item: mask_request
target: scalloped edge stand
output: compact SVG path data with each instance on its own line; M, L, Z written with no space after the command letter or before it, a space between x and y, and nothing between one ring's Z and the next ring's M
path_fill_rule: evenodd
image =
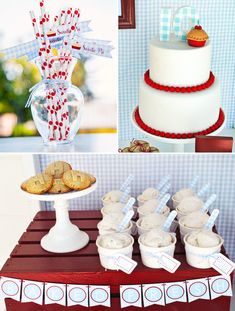
M68 208L69 206L69 201L67 200L86 195L95 190L97 185L97 182L91 186L91 187L81 191L75 191L70 193L60 194L52 194L38 195L30 194L22 190L25 195L32 199L40 201L50 201L54 202L54 206L56 219L56 223L49 231L41 240L41 247L49 252L58 253L64 253L73 252L81 249L86 246L89 242L89 237L87 233L82 231L75 225L70 221Z
M184 146L191 143L192 145L195 141L195 138L179 139L174 139L162 137L157 136L149 133L144 130L136 123L134 115L136 108L136 106L132 112L131 117L131 119L132 123L137 130L138 130L145 135L154 140L158 142L166 143L174 145L173 146L173 152L176 153L184 153ZM226 123L226 116L223 123L217 130L216 130L208 135L208 136L212 136L216 135L221 132L224 128Z

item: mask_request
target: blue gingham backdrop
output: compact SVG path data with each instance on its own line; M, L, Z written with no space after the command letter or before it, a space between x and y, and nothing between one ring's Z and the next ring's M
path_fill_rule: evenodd
M59 159L67 161L74 167L94 174L98 180L98 185L97 190L87 196L74 200L70 200L70 208L87 210L92 209L100 209L102 204L100 198L107 192L113 189L118 189L129 173L134 173L135 177L135 181L132 187L132 195L136 197L140 193L147 187L156 185L160 178L168 173L171 176L172 186L170 193L175 193L178 189L188 185L193 176L196 174L200 175L200 185L211 182L210 193L215 193L219 196L213 207L220 209L220 215L218 221L218 227L220 234L225 238L225 245L231 257L235 260L235 214L234 210L235 194L235 157L231 155L202 154L192 155L186 155L180 154L176 155L168 154L160 155L153 155L149 154L145 156L139 154L103 155L82 154L78 155L53 155L39 155L40 170L42 170L51 162ZM50 210L52 205L47 204L45 209Z
M235 34L234 30L235 8L234 0L225 0L221 1L207 0L135 0L136 12L136 29L123 30L119 30L119 140L130 140L133 138L143 138L143 134L134 129L130 121L131 113L134 107L138 104L139 92L139 83L149 65L149 40L159 34L159 23L160 9L163 7L171 7L174 11L178 8L186 5L191 6L196 8L199 14L200 22L208 33L212 42L213 50L212 65L212 69L216 77L218 77L221 83L221 89L222 95L221 102L227 117L227 127L233 127L235 119L235 75L234 71L235 67L235 59L234 55L235 47Z

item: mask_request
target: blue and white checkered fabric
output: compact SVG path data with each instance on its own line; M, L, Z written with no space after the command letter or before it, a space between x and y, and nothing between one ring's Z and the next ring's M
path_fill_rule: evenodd
M159 33L161 42L162 41L169 41L170 37L171 23L172 14L172 10L169 8L164 8L161 10L160 19L160 31Z
M131 113L138 104L139 96L139 83L143 76L144 72L149 68L149 40L159 35L160 15L160 9L166 7L171 7L174 13L180 7L185 6L185 1L181 0L135 0L136 20L136 29L119 30L119 140L127 140L131 141L132 138L144 138L144 136L131 125ZM200 23L209 35L212 43L212 70L215 75L219 79L221 87L221 103L226 115L226 126L230 128L234 126L235 116L235 75L234 71L235 65L235 59L234 55L235 47L234 23L235 17L235 9L234 0L215 1L211 0L188 0L186 4L195 8L199 15Z
M49 163L55 160L64 160L69 162L75 168L79 168L83 171L91 172L98 178L98 189L89 195L70 201L70 209L77 210L101 209L101 196L110 190L119 188L128 175L135 174L135 179L131 187L131 194L135 197L143 191L146 187L158 185L160 179L164 176L170 175L172 187L169 191L172 194L181 188L187 186L192 180L193 176L199 175L199 180L197 190L208 182L211 184L209 192L203 196L204 200L212 193L217 194L217 199L213 205L213 208L219 208L220 212L217 222L218 229L225 241L225 246L232 259L235 260L235 215L234 211L235 193L235 176L234 172L235 162L235 157L230 154L226 155L206 154L177 154L149 154L145 156L141 154L102 155L82 154L78 155L74 154L67 154L63 155L56 154L40 155L40 171L44 169ZM52 206L48 203L45 208L50 210Z

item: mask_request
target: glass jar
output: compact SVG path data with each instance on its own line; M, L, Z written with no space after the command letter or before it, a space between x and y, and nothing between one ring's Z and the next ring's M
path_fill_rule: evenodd
M40 70L43 77L43 80L34 87L31 94L27 105L31 107L32 114L35 125L45 144L64 144L72 142L76 135L80 126L82 109L84 105L84 98L82 93L79 88L71 84L71 78L73 70L77 60L75 58L67 57L53 57L47 60L49 65L46 70L44 64L39 58L36 62Z

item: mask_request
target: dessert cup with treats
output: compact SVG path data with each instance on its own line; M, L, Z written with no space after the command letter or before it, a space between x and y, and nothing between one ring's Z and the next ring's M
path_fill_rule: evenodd
M179 203L185 198L191 196L195 195L194 194L194 191L190 188L183 188L181 189L175 193L172 197L173 205L174 208L176 208Z
M177 205L176 209L177 213L177 218L178 220L182 217L187 215L193 212L198 211L201 209L204 203L201 199L195 196L188 196L181 200L181 202Z
M124 217L124 214L120 213L112 213L114 214L105 215L101 221L97 224L97 227L99 231L99 235L111 234L114 233L118 232L118 226L122 221ZM127 233L131 235L133 227L133 222L131 221L128 223L127 223L122 233Z
M186 255L186 259L188 264L196 268L205 269L212 267L210 261L211 256L217 253L220 253L223 242L224 242L220 235L215 233L210 230L202 229L203 230L194 231L185 235L184 239Z
M109 205L113 203L119 203L121 198L123 197L124 193L124 191L118 190L111 190L102 197L102 203L104 207ZM130 196L131 195L127 195L123 203L125 203L129 200Z
M139 218L141 218L148 215L152 213L154 213L155 210L160 201L156 199L152 199L146 202L142 205L138 207L137 211L138 211ZM168 216L170 212L170 208L166 205L165 206L161 212L164 216Z
M154 213L152 213L137 220L136 224L139 236L153 229L159 228L163 228L162 227L165 222L167 218L162 214Z
M141 235L138 240L141 256L142 261L145 266L156 269L161 268L161 266L158 261L158 257L159 253L165 253L173 257L174 255L176 241L177 241L174 233L165 232L160 229L153 229Z
M103 217L107 215L119 213L123 213L123 209L125 206L125 204L118 202L116 203L111 203L107 205L102 208L101 209L101 213ZM134 214L133 218L135 218L137 215L137 208L136 206L132 206L133 211L134 209Z
M132 258L132 256L134 240L132 236L126 233L115 233L111 234L108 234L100 236L97 237L96 243L98 250L100 261L102 266L106 269L114 270L118 270L118 268L116 264L116 259L120 254Z

